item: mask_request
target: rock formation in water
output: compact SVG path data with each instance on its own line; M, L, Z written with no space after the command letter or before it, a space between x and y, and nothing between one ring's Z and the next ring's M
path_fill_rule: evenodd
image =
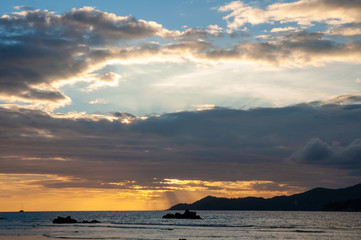
M53 223L59 224L63 224L66 223L64 224L73 223L78 223L78 221L74 219L73 220L70 216L64 217L66 218L62 217L59 216L53 220Z
M93 220L89 221L88 220L84 220L81 222L76 221L78 220L73 219L69 216L65 217L66 218L62 217L59 216L53 220L53 223L59 224L63 224L80 223L101 223L97 220Z
M173 214L169 213L163 216L162 218L175 219L202 219L198 214L197 216L196 212L192 212L187 209L183 214L179 213L177 213Z

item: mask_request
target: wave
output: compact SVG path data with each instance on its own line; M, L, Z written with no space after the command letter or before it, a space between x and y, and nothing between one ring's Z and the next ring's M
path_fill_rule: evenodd
M217 224L202 224L174 223L125 223L113 222L112 224L116 225L113 227L117 227L119 225L126 225L133 226L131 225L144 226L171 226L190 227L201 227L220 228L245 228L256 227L253 225L237 225Z
M43 236L48 238L63 239L83 239L92 240L90 239L98 240L113 239L117 239L119 240L119 237L81 237L73 236L69 237L63 236L55 236L48 234L43 234Z
M325 231L310 230L296 230L293 232L302 233L325 233Z
M299 225L286 225L270 226L263 226L261 225L256 227L260 228L264 228L275 229L293 229L298 228L301 226Z

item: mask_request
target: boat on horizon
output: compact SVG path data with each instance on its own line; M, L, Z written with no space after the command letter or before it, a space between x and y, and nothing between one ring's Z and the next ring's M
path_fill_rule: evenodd
M21 210L19 210L20 213L24 212L23 208L24 210L23 205L23 204L22 202Z

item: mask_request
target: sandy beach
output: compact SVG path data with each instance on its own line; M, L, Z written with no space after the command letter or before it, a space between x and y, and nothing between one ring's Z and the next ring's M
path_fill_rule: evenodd
M0 236L0 240L43 240L47 239L49 240L49 238L39 235L28 236L22 235L18 235L20 236Z

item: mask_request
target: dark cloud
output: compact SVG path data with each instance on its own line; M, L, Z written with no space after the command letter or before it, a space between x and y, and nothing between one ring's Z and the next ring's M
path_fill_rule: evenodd
M258 191L288 191L293 189L293 187L291 186L285 185L274 183L270 182L272 183L255 183L252 188Z
M325 182L342 186L360 181L359 177L349 171L360 167L361 105L347 105L312 103L280 108L261 108L246 110L239 110L223 108L216 108L211 110L182 112L166 114L145 119L137 119L126 113L115 113L117 120L92 116L77 117L57 115L52 116L40 111L21 109L0 109L0 133L2 137L0 141L0 168L2 173L35 174L53 174L83 180L77 184L104 187L113 182L136 180L139 185L152 187L154 183L153 178L163 179L168 178L231 181L261 180L298 186L313 187L315 183ZM73 181L62 183L45 183L49 186L71 186ZM286 161L290 156L297 157L298 161ZM130 123L121 123L124 118L129 118ZM307 141L314 138L319 140L313 140L304 146ZM328 144L337 141L338 145Z
M331 147L326 143L322 142L320 139L316 138L311 140L310 140L302 150L298 151L296 155L294 156L299 155L300 160L303 161L310 163L315 162L320 162L325 161L325 160L330 158L332 154L332 147Z
M57 91L50 91L34 89L29 90L31 91L22 94L21 97L27 99L47 100L56 101L67 99L66 98L61 92Z
M134 115L129 113L119 112L114 112L111 114L115 117L122 118L127 118L134 119L137 117Z
M291 158L296 161L302 162L308 164L312 164L324 166L329 167L333 167L349 169L354 170L361 170L361 139L356 139L349 144L350 145L342 146L337 142L333 142L331 145L317 138L310 140L302 149L294 153Z

